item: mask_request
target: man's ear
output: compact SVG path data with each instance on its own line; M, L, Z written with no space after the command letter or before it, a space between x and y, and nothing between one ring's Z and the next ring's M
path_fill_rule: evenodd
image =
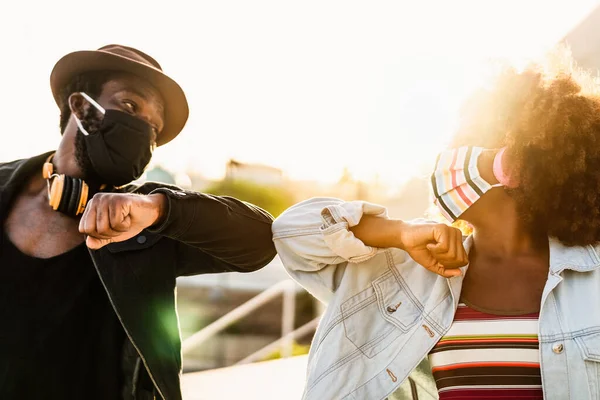
M81 120L84 116L87 109L90 105L83 96L79 93L73 93L68 97L68 102L71 113Z

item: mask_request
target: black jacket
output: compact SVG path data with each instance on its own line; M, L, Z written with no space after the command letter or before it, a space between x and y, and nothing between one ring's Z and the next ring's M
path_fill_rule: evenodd
M148 183L140 186L130 185L120 190L124 192L145 194L164 193L168 199L168 210L164 221L160 226L145 230L135 237L124 242L111 244L90 253L92 260L113 307L129 338L123 352L124 399L150 399L154 397L172 400L180 400L181 346L176 309L175 289L177 276L236 271L248 272L257 270L270 262L276 253L271 237L272 216L260 208L232 198L207 195L157 183ZM0 217L4 222L14 198L32 175L39 172L49 153L29 159L0 164Z

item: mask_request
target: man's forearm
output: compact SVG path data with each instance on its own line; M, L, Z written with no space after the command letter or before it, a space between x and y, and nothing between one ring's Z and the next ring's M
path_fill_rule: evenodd
M152 192L166 195L168 205L161 224L155 226L150 230L197 248L210 255L232 265L247 269L256 268L256 263L264 264L265 259L271 260L276 253L272 239L271 229L272 217L265 211L255 206L230 197L218 196L186 191L179 191L168 189L159 189Z

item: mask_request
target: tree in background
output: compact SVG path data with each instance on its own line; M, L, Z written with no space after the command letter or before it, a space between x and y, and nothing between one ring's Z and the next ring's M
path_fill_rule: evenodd
M283 211L294 204L294 199L293 195L283 188L275 186L267 186L245 181L225 179L203 190L205 193L230 196L256 205L264 209L270 213L275 217L279 216Z

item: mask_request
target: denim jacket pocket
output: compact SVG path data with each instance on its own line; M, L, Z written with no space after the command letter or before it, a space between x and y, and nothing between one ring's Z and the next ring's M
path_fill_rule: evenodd
M366 356L372 358L385 349L396 339L416 324L421 315L420 309L416 306L410 295L398 281L394 273L388 272L375 281L370 287L347 300L341 304L341 310L346 338Z
M578 337L578 339L582 352L588 379L587 378L592 399L600 399L600 333L594 333Z

